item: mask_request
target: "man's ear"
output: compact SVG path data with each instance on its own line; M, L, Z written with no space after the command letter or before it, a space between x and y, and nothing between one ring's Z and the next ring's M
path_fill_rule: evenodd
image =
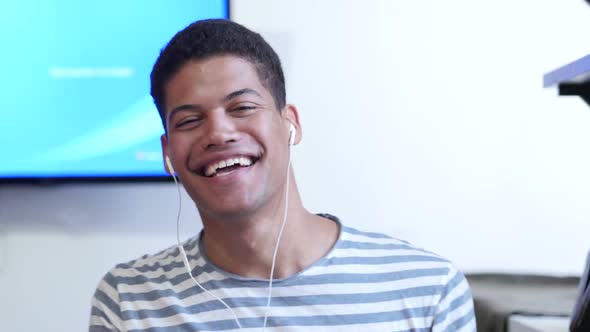
M171 156L168 152L168 139L166 135L167 134L162 134L160 139L161 141L162 153L163 153L162 157L163 157L164 168L168 174L172 175L174 174L174 170L169 167L167 162L166 161L167 156ZM170 160L170 163L172 163L172 160Z
M297 132L294 142L295 145L299 143L302 139L302 130L299 118L299 113L297 109L294 105L288 104L283 108L282 116L286 120L285 123L287 132L289 131L290 123L294 126Z

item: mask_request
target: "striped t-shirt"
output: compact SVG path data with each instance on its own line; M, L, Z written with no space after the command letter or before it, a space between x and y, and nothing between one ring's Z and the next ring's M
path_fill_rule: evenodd
M465 278L449 261L429 252L417 248L408 243L382 234L365 232L340 225L339 238L331 251L313 265L293 276L273 281L272 302L265 331L372 331L476 331L471 292ZM177 248L172 247L157 254L143 257L125 264L119 264L105 275L93 296L89 331L147 331L160 332L183 331L239 331L234 315L222 303L203 291L190 279ZM244 331L262 331L268 291L268 281L242 277L224 271L212 264L205 255L198 236L183 243L195 278L209 291L225 301L234 310Z

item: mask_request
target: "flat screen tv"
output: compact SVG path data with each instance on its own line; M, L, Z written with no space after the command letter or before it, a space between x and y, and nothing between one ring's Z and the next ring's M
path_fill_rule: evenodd
M229 18L229 0L113 0L91 1L67 0L29 0L25 1L1 1L0 6L0 160L0 182L115 180L165 180L159 136L164 132L150 93L149 74L160 51L175 33L196 20L208 18Z

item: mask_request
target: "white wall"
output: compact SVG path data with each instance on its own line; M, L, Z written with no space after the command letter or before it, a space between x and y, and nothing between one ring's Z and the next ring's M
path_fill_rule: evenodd
M542 75L549 70L590 53L582 39L590 24L590 8L582 1L372 1L307 1L233 0L233 19L263 33L277 49L284 60L288 82L288 100L299 107L304 127L304 141L295 151L295 165L304 201L312 211L335 213L348 225L401 237L452 259L463 271L507 271L578 275L585 253L590 247L590 154L590 108L577 98L557 97L555 89L541 89ZM86 325L89 299L100 276L115 263L173 245L176 190L169 184L112 185L0 188L0 320L7 331L82 331ZM192 207L183 214L185 233L195 232L200 225Z
M590 145L590 108L578 98L556 97L556 89L542 89L542 74L589 53L590 48L571 36L573 31L588 31L590 8L583 2L486 1L460 1L310 1L288 6L282 1L237 1L241 22L274 38L281 36L280 45L287 45L288 99L299 106L304 124L304 143L296 150L295 161L305 202L313 211L332 211L354 226L378 230L408 239L451 258L465 270L531 271L562 274L578 272L585 253L590 248L590 181L588 149ZM260 19L260 8L273 13Z

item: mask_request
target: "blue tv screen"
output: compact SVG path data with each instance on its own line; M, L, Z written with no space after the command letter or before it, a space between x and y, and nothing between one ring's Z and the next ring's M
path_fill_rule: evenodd
M149 75L160 51L175 33L196 20L208 18L229 18L228 0L153 0L113 0L91 1L67 0L37 0L33 1L3 1L0 6L0 42L2 46L0 66L0 180L48 179L163 178L164 172L160 142L163 127L149 92L150 88Z

